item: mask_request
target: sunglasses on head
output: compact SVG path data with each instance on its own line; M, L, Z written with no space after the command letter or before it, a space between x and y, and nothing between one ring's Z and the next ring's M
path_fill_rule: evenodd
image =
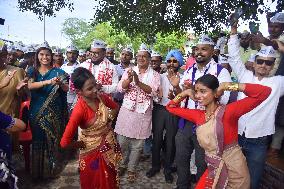
M262 65L264 63L266 64L264 65L271 66L273 65L275 61L268 60L258 59L256 61L257 64Z
M172 59L170 59L166 61L168 62L166 63L176 63L179 62L175 59L170 60Z

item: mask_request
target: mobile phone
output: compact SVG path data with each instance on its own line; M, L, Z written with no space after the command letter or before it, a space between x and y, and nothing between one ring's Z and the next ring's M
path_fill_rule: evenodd
M228 20L231 26L233 26L238 19L240 18L243 13L243 12L242 8L237 8L239 9L236 9L234 13L230 16Z
M256 34L259 30L259 24L258 24L254 22L249 22L249 27L250 31L252 34Z

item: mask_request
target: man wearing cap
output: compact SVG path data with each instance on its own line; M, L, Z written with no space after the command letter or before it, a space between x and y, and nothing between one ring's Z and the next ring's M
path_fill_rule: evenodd
M74 71L79 65L79 64L77 61L78 55L78 51L76 47L72 44L70 44L66 49L66 54L67 60L61 67L61 69L67 73L71 78L71 75ZM69 91L67 92L67 96L68 110L70 114L72 110L72 105L73 105L76 99L76 94L75 89L73 86L73 84L71 80L69 83Z
M134 66L135 65L131 63L131 61L133 57L133 51L132 47L128 46L129 47L124 48L121 53L120 56L120 62L117 66L116 64L116 70L120 80L120 78L121 78L123 74L126 69Z
M20 42L16 42L14 46L15 46L17 57L17 58L20 64L22 61L23 61L25 48L24 44Z
M115 65L118 65L119 63L119 62L115 60L114 55L115 57L115 49L112 47L107 47L106 50L106 58Z
M172 169L172 165L174 160L175 154L175 136L177 132L178 128L178 117L170 113L166 110L166 106L170 100L169 95L173 88L170 78L175 77L179 77L178 69L184 64L182 53L178 50L171 50L166 57L167 73L160 74L161 78L161 87L162 95L159 101L154 105L152 119L153 144L152 149L152 166L150 170L146 174L147 177L150 178L160 171L161 165L160 154L162 148L164 149L164 173L165 179L167 183L173 183ZM164 143L165 148L162 147ZM163 135L165 131L165 136Z
M123 160L119 169L119 174L122 176L126 169L128 170L128 181L133 183L136 179L136 169L143 147L144 142L151 134L152 111L153 103L153 97L157 95L157 91L160 84L160 75L150 67L151 55L149 51L145 45L142 44L136 56L137 60L137 66L127 69L124 73L118 85L118 91L125 93L122 105L119 112L115 128L115 132L117 133L117 138L121 148Z
M152 68L153 69L159 73L161 73L161 67L160 67L162 63L162 57L158 52L152 51L151 56L151 64L150 64Z
M96 80L99 85L101 85L101 90L105 93L110 95L117 91L116 90L118 82L118 76L116 70L115 65L109 61L106 57L106 43L100 40L94 40L91 46L90 52L91 56L92 57L78 66L83 67L91 71L91 72L95 77Z
M277 42L273 41L274 40L278 40L282 42L284 42L284 33L283 35L284 27L284 13L276 13L270 20L268 23L268 30L269 34L268 38L263 37L261 33L257 33L259 34L253 36L252 39L252 41L261 43L265 46L273 46L274 50L276 50L276 59L273 68L270 72L270 76L274 76L279 66L282 56L278 50L279 46L278 46Z
M9 65L18 67L19 65L19 61L17 59L17 55L15 47L12 45L11 45L7 47L7 53L8 51L7 58L7 62L5 62Z
M240 83L255 83L271 87L272 91L269 97L257 107L248 113L244 115L239 119L238 124L239 144L242 148L244 154L246 158L251 179L251 188L255 189L259 188L259 186L264 168L269 140L269 136L273 135L275 131L275 115L280 96L284 95L284 76L275 76L269 77L269 75L274 66L276 58L276 52L272 46L263 46L260 51L256 54L255 61L253 64L253 72L246 69L240 58L240 43L236 34L237 32L237 24L233 25L231 28L231 34L228 45L229 55L229 62ZM237 99L242 99L246 96L242 93L240 93Z
M79 50L78 62L81 64L82 63L86 61L86 54L85 50L81 50L83 49Z
M53 51L53 67L59 68L63 65L64 61L63 53L61 49L58 47L56 47Z
M35 55L36 51L34 45L30 45L26 47L24 56L24 60L20 63L19 67L25 69L23 70L28 70L28 68L34 66L35 59Z
M133 57L133 49L131 47L127 47L123 49L120 55L120 63L117 65L115 65L116 71L118 75L119 79L120 80L122 76L126 69L133 67L134 67L134 64L131 63L131 61ZM115 101L119 103L121 106L123 99L124 93L119 92L115 92L113 96Z
M177 184L178 189L188 189L190 186L190 165L189 161L191 158L192 151L195 150L195 161L197 169L197 173L196 177L199 179L207 167L204 158L205 158L204 151L199 145L197 139L195 132L195 127L193 123L180 119L179 122L179 128L175 138L176 148L176 152L177 174L178 175ZM211 74L217 77L220 83L225 82L231 82L231 78L229 72L220 65L213 60L214 50L214 44L213 40L206 35L202 35L199 40L196 46L195 55L196 61L194 65L185 71L180 83L176 82L173 83L174 91L176 95L182 90L189 88L194 85L196 80L202 76L207 74ZM205 108L190 99L186 99L183 104L184 108L197 109L202 109ZM229 92L225 92L220 101L221 104L227 104L230 94ZM176 77L170 78L174 80L180 80Z

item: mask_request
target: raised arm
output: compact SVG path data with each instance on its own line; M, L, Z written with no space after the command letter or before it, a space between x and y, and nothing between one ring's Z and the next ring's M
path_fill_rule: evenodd
M234 117L233 118L238 120L241 116L249 112L255 108L259 105L265 100L267 99L271 92L271 88L269 87L257 84L239 84L239 86L238 91L243 92L247 97L241 100L231 103L227 105L227 110L233 113L230 115Z
M184 91L176 96L175 99L171 100L166 107L167 110L171 113L178 116L190 121L198 125L204 123L205 119L205 116L204 111L195 109L190 109L180 108L180 102L187 97L194 98L191 89L188 89Z
M238 39L237 32L237 24L231 27L231 32L230 37L228 43L228 49L229 57L228 61L232 69L232 70L236 75L239 81L242 82L245 77L253 75L253 73L245 68L245 66L241 59L240 50L241 46L240 45L240 40Z

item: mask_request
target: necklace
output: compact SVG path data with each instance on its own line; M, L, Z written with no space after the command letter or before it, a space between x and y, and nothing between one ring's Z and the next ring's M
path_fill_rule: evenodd
M215 112L216 110L219 106L217 104L217 107L208 115L207 111L206 113L205 111L205 115L206 121L210 120L212 116Z

